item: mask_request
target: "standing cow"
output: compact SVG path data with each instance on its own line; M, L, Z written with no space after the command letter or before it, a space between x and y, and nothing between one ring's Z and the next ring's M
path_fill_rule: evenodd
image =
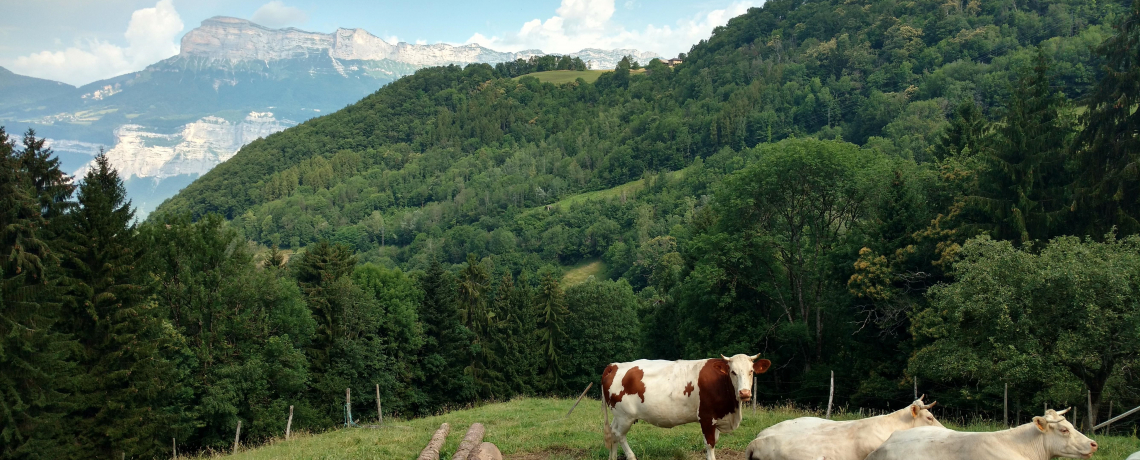
M942 426L929 410L937 403L924 404L921 397L907 407L888 414L851 421L835 421L814 417L803 417L781 422L762 431L747 447L745 458L751 460L863 460L895 432L923 426Z
M669 428L693 422L699 422L705 439L707 460L715 460L714 450L719 433L729 433L738 427L741 421L741 404L751 399L751 385L754 373L765 373L772 363L768 360L742 354L728 358L724 357L700 360L641 360L625 363L614 363L607 366L602 375L603 409L606 414L605 441L612 460L616 459L618 453L616 442L620 442L627 460L636 460L625 436L634 422L641 420L659 427ZM614 415L612 423L608 421L608 408L613 408Z
M960 432L938 427L926 427L897 432L867 457L867 460L1048 460L1054 457L1089 459L1098 449L1097 443L1080 433L1063 416L1069 409L1059 412L1050 409L1042 416L1034 417L1030 423L1002 431L992 432Z

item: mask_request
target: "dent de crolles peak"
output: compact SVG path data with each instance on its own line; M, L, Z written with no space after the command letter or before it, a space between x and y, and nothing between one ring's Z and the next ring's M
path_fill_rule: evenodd
M420 45L401 42L392 44L362 29L339 28L333 33L308 32L294 28L271 29L243 19L219 16L204 20L200 27L190 31L182 38L180 56L229 61L268 61L319 56L325 55L338 60L390 60L424 67L451 64L494 63L524 59L545 54L540 50L533 49L516 52L500 52L486 48L478 44L456 45L441 43ZM640 61L647 62L658 54L628 49L614 50L587 49L570 55L594 61L594 68L612 68L624 55L632 55Z

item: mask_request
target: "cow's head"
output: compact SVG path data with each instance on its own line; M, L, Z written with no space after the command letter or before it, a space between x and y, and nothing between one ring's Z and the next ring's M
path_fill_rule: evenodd
M937 401L925 405L923 401L925 394L912 403L909 408L912 421L912 427L934 426L939 427L944 427L934 416L929 409L936 405Z
M1033 422L1036 427L1045 437L1044 441L1045 449L1050 456L1055 457L1088 459L1098 450L1098 444L1078 431L1063 415L1071 409L1066 409L1059 412L1049 409L1044 416L1034 417Z
M730 377L736 393L737 400L742 402L749 401L752 397L751 390L754 373L763 373L767 371L771 364L770 360L764 359L756 360L760 355L750 356L743 354L737 354L730 358L721 354L721 358L729 364Z

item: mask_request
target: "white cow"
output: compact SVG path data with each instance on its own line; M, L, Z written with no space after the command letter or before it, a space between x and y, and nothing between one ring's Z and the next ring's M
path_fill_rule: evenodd
M814 417L803 417L782 422L763 430L748 446L744 457L748 460L863 460L896 431L926 426L942 427L929 410L936 402L926 405L920 398L907 407L889 414L849 421L835 421Z
M605 441L611 460L616 460L619 442L628 460L637 460L625 437L634 422L641 420L659 427L669 428L693 422L699 422L705 439L707 460L715 460L714 450L719 434L734 431L741 422L741 402L750 400L753 374L765 372L772 363L766 359L757 360L757 356L739 354L729 358L669 361L657 360L642 360L607 365L602 375L603 409L608 420L608 409L615 411L612 423L606 420Z
M1089 459L1098 448L1097 443L1080 433L1062 415L1069 410L1058 412L1050 409L1042 416L1034 417L1032 422L1006 430L994 432L960 432L943 428L927 427L897 432L867 457L867 460L1048 460L1054 457Z

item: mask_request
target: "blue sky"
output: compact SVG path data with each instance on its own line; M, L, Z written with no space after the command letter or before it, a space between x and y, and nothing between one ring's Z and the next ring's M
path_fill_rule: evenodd
M465 0L359 1L325 0L0 0L0 65L15 72L77 85L137 70L177 53L179 38L206 18L219 15L251 19L269 27L291 27L327 33L339 28L361 28L387 40L395 39L411 43L477 43L501 51L537 48L547 52L573 52L587 47L650 50L669 57L685 50L730 18L743 13L748 7L761 5L764 0L541 0L522 2Z

